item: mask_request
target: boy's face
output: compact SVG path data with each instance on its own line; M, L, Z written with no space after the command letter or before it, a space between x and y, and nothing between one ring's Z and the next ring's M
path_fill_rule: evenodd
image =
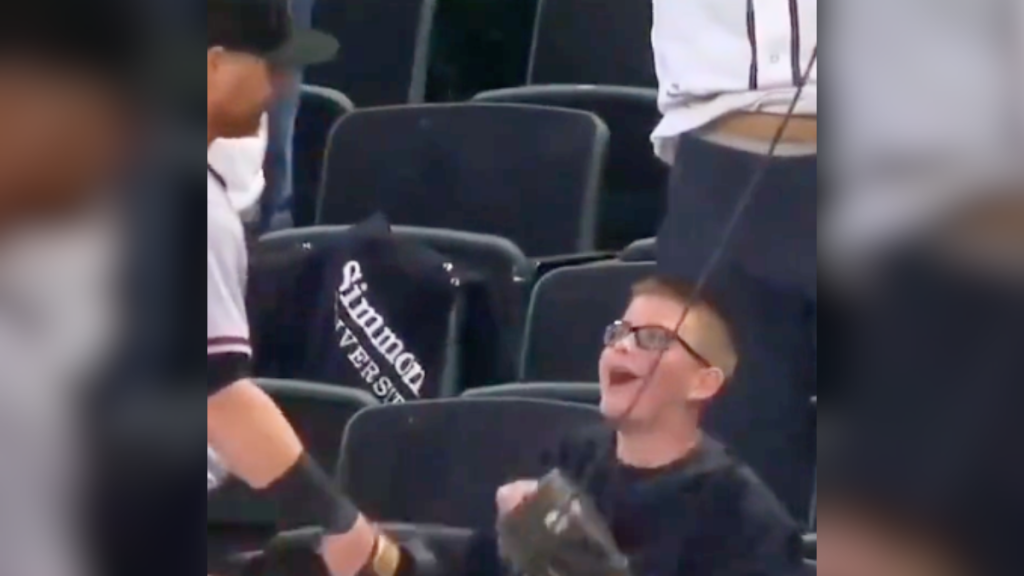
M632 299L621 320L633 328L654 327L665 334L664 340L667 344L663 351L646 350L639 346L635 334L629 335L603 349L599 362L599 373L601 389L601 411L609 418L621 418L636 399L636 403L624 424L652 425L664 416L694 403L706 400L716 393L721 385L720 371L709 367L687 349L679 340L693 342L700 330L700 315L691 312L677 333L675 328L684 311L684 304L676 300L656 294L641 294ZM708 378L717 379L717 384Z
M104 80L84 70L47 61L0 57L0 195L0 210L58 210L75 205L97 193L122 168L127 147L128 115L118 92Z

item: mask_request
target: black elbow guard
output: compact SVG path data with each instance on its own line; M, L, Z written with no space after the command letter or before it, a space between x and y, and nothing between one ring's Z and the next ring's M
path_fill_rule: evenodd
M323 528L327 534L342 534L351 530L359 516L360 512L351 501L336 490L327 474L307 453L303 453L296 463L270 485L263 490L275 503L277 507L279 529L283 531L306 527L317 526Z

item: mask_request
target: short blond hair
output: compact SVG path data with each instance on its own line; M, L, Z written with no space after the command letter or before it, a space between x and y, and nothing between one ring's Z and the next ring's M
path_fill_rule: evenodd
M734 375L739 359L732 328L717 308L696 292L693 286L686 282L652 275L637 282L632 287L632 298L651 295L664 297L679 303L689 309L683 325L679 328L680 335L688 344L713 366L721 370L727 380Z

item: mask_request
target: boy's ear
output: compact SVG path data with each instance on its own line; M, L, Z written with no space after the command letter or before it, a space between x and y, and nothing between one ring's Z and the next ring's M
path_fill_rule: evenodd
M724 372L719 367L709 367L701 370L696 382L689 390L688 399L692 401L706 401L711 399L716 396L724 385L726 380Z

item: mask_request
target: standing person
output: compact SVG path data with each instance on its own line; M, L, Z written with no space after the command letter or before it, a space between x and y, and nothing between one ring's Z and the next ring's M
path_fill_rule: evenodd
M813 458L813 447L804 455L784 448L814 435L809 409L810 398L816 394L817 238L817 0L699 0L695 1L653 0L652 44L659 85L659 106L664 116L651 135L657 156L671 165L666 213L657 237L658 269L663 276L695 282L725 239L723 235L739 203L757 176L756 191L729 237L713 278L744 310L732 313L742 334L745 366L737 375L731 391L721 401L734 414L747 414L728 423L714 422L718 429L738 432L752 422L769 431L770 441L795 461L776 464L781 468L801 466ZM789 501L811 486L793 486L782 498ZM768 155L772 142L785 124L779 144ZM786 114L795 102L791 118Z
M247 256L241 220L228 198L225 180L208 165L207 243L207 435L209 444L227 470L277 502L282 528L318 526L326 532L320 550L329 569L334 576L351 576L364 572L383 575L406 574L415 572L415 563L407 552L375 529L346 496L336 492L324 470L309 456L295 432L273 401L252 380L249 329L244 303L244 285L247 269ZM217 138L235 138L253 134L273 96L273 82L282 71L331 59L337 49L337 42L326 34L293 26L286 0L208 0L207 104L208 146Z
M271 230L290 227L293 223L293 153L295 124L300 102L302 74L300 69L294 69L283 76L278 98L270 111L266 158L265 162L266 186L265 194L261 199L258 232L263 233ZM297 26L308 28L312 26L312 16L315 0L290 0L292 17Z
M651 135L656 154L671 166L667 213L658 236L659 260L667 273L693 278L710 258L740 197L763 163L771 142L786 121L780 144L773 152L774 159L760 183L759 190L732 239L728 257L758 278L814 293L816 277L817 159L817 68L812 64L817 44L817 0L745 0L681 2L654 0L652 42L659 85L659 107L664 116ZM785 115L795 99L797 104L790 119ZM806 75L808 84L798 93L798 87Z

